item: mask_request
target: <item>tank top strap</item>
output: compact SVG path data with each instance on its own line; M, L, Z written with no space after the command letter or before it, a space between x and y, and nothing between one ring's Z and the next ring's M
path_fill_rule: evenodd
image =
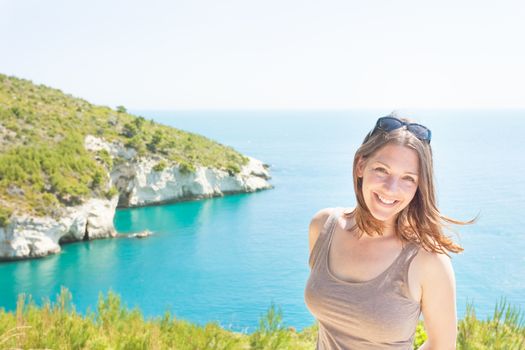
M320 258L321 253L323 252L327 242L328 242L336 224L341 212L342 208L338 207L332 209L330 214L319 233L318 237L315 243L309 258L310 269L319 264Z
M407 271L410 264L415 257L419 251L419 245L413 242L407 242L404 251L403 262L403 266L405 266Z
M410 297L408 282L408 274L410 266L413 260L418 253L420 249L419 245L413 242L408 242L404 248L397 267L397 273L399 277L402 282L402 286L403 292L406 297Z
M332 232L335 226L343 208L337 207L333 208L328 218L325 223L321 232L320 231L320 235L327 236L331 235Z

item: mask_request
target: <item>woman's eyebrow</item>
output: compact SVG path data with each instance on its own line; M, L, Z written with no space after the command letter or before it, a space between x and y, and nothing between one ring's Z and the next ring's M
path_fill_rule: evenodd
M385 166L390 169L389 165L387 165L387 164L380 161L376 161L376 163L379 163ZM411 175L420 176L417 173L411 172L404 172Z

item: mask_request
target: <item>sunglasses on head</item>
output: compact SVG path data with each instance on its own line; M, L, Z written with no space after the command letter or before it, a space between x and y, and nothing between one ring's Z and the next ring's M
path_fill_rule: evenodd
M389 116L378 118L376 125L371 133L373 134L378 130L389 132L402 127L406 126L407 130L413 134L419 139L430 144L431 136L431 131L426 127L422 125L415 123L407 123L397 118Z

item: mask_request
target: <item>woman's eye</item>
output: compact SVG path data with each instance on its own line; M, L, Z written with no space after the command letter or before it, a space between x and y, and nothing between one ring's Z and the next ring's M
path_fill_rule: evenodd
M373 169L379 172L385 172L387 171L383 168L380 167L378 168Z
M415 180L413 178L409 177L407 177L406 180L410 181L415 183Z

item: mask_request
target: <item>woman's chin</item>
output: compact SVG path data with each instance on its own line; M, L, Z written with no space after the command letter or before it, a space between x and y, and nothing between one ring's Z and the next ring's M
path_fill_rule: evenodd
M371 209L371 213L374 218L384 223L389 223L394 221L397 214L398 213L393 213L385 214L378 211L372 210Z

